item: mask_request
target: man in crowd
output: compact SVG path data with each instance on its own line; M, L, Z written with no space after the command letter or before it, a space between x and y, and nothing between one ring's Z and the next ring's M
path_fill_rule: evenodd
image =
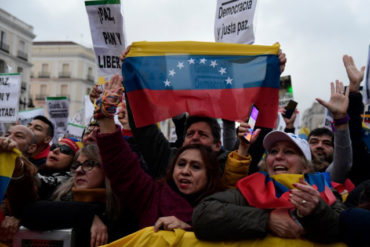
M22 153L24 157L31 158L33 154L36 150L37 146L36 141L37 143L36 137L30 129L25 126L21 125L13 125L15 126L10 126L10 127L5 136L16 143L16 148L18 148Z
M44 164L45 164L50 148L49 144L53 138L54 134L54 127L50 120L43 116L39 115L40 116L36 116L28 125L28 128L32 130L36 137L37 141L37 148L33 156L30 160L33 164L39 167Z
M37 187L35 179L35 175L37 171L36 167L26 159L32 155L36 149L36 138L32 131L25 126L21 125L16 125L10 127L5 137L0 137L0 154L6 152L12 152L13 148L19 149L22 153L23 157L17 157L14 170L12 177L13 178L9 183L5 197L1 205L1 210L5 216L5 217L0 226L0 242L10 242L14 234L18 231L19 223L19 217L24 206L37 199Z

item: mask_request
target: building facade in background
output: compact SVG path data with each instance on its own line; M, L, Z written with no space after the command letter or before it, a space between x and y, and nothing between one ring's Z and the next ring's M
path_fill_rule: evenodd
M325 111L325 107L320 104L316 102L314 102L311 107L305 110L302 117L302 122L301 127L305 127L311 130L312 130L319 127L323 127L324 125Z
M44 42L34 42L32 48L32 60L33 66L31 74L31 88L30 90L33 101L36 107L45 107L45 97L54 97L67 96L69 100L69 116L76 123L83 123L84 113L84 96L90 93L97 80L97 75L95 57L93 50L76 43L68 41L46 41Z
M19 110L23 110L29 107L34 107L29 93L30 77L32 64L30 61L32 45L32 42L35 37L32 26L25 23L2 9L0 9L0 73L20 73L22 78L21 85L21 93L19 101Z

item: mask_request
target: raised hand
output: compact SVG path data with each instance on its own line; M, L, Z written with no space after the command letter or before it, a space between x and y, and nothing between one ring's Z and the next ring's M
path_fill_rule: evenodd
M335 88L333 82L331 82L331 96L329 101L327 102L319 98L316 98L317 101L329 110L332 114L334 119L340 119L345 117L347 113L347 110L349 102L348 96L349 94L348 86L344 95L344 88L343 83L337 80L336 79Z
M129 46L127 46L125 50L123 52L120 57L120 60L123 62L126 56L130 50L130 46L131 48L130 44Z
M119 104L122 100L123 91L122 84L122 77L118 75L114 75L110 81L105 82L103 95L97 100L94 112L94 118L98 120L100 128L100 133L110 133L114 132L116 128L113 118L116 112L117 108Z
M249 148L251 143L254 143L258 136L260 132L260 129L257 129L253 132L250 143L246 142L244 138L244 136L250 132L250 128L249 124L245 122L241 122L239 127L238 129L238 133L237 135L240 141L238 149L238 151L237 151L239 155L247 156L248 154Z
M343 58L343 62L346 69L347 75L350 81L350 83L349 87L351 92L358 92L360 85L361 81L362 81L364 76L365 66L362 66L360 70L359 71L355 64L352 57L347 55L344 55Z
M96 101L96 105L94 113L94 119L109 118L113 118L117 108L118 104L121 103L122 99L122 95L123 91L121 81L122 83L122 77L118 75L114 75L110 81L105 82L104 87L104 91L100 98Z
M287 60L286 58L286 54L282 52L282 51L280 48L278 55L280 66L280 74L282 74L285 69L286 64Z
M283 108L281 113L283 117L283 119L286 125L286 128L290 129L294 128L294 124L296 117L298 113L298 111L296 108L295 110L291 116L292 117L288 118L284 117L285 111L286 113L286 108Z
M99 89L99 85L95 85L92 90L89 96L91 103L94 104L96 99L98 99L102 92L100 88Z

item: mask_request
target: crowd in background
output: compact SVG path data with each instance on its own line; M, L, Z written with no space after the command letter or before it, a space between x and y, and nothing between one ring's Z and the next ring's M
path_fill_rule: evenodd
M359 88L364 76L364 67L358 69L350 56L344 55L343 60L349 81L344 83L337 81L327 84L327 90L331 90L331 96L329 100L317 99L333 116L332 128L318 128L311 131L306 140L296 135L294 127L296 112L289 118L284 118L286 125L285 132L255 126L250 143L243 137L251 131L247 123L243 121L235 131L235 123L224 120L223 137L218 120L205 116L188 116L184 114L173 118L176 127L177 141L173 144L167 140L156 124L138 128L135 124L129 102L120 106L123 98L122 77L117 75L105 83L103 91L96 86L90 95L90 99L95 105L94 118L86 128L80 140L66 137L53 144L54 127L51 121L43 116L36 116L28 126L12 125L7 131L5 137L0 137L0 153L12 152L13 148L19 149L23 155L16 159L16 166L0 209L4 216L0 229L0 242L10 245L14 236L21 225L33 230L49 230L71 228L76 232L75 246L99 246L123 237L145 227L154 226L154 231L181 229L193 231L199 240L222 241L262 238L270 234L285 238L304 238L315 242L330 243L343 241L353 246L370 244L367 234L370 228L370 154L361 138L363 103ZM279 52L280 70L284 71L286 60L285 54ZM117 125L113 118L119 107L118 114L121 125Z

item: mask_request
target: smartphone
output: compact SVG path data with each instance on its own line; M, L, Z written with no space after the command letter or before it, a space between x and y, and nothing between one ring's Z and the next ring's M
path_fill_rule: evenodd
M258 108L253 104L252 104L248 120L248 123L250 127L249 131L244 137L247 142L250 142L253 134L254 129L257 119L259 112Z
M285 107L286 110L284 115L283 113L283 117L290 119L295 110L298 103L293 100L291 100L287 103L289 104Z

